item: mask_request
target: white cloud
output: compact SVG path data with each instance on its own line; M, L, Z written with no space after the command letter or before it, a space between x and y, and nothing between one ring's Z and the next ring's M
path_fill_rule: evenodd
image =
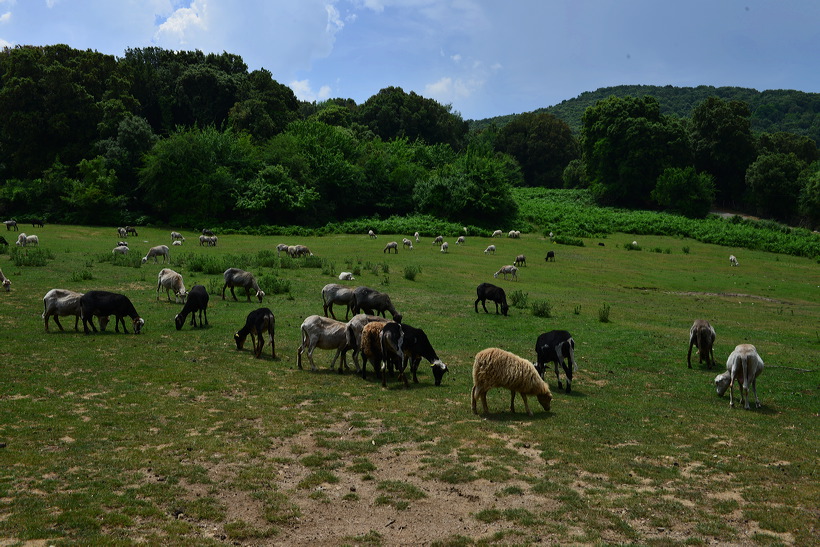
M435 82L426 85L424 95L434 99L443 104L451 104L459 100L468 98L484 85L483 80L464 80L459 78L444 77Z
M11 20L12 14L11 10L0 15L0 23L5 23Z
M208 5L206 0L194 0L188 8L180 8L173 12L159 27L155 34L155 38L160 42L170 41L172 43L182 45L188 44L189 40L185 35L197 34L200 30L204 31L208 31Z
M308 102L322 101L329 98L332 90L329 86L325 85L321 86L317 93L311 88L309 80L305 79L306 80L297 80L290 82L289 86L297 97L300 100Z
M5 48L11 48L15 45L1 38L0 39L0 49Z
M454 54L456 55L452 55L451 58L453 61L457 63L461 61L462 60L462 56L459 54Z

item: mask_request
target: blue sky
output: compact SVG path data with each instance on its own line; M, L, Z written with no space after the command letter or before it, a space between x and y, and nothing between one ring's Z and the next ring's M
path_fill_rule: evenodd
M820 93L820 2L814 0L367 0L0 0L0 46L65 44L121 57L127 48L157 46L169 49L195 49L239 54L251 69L268 68L276 80L290 86L300 99L312 101L335 97L352 98L359 104L386 86L398 86L452 106L467 120L522 112L553 105L601 87L624 84L741 86L759 89L793 89Z

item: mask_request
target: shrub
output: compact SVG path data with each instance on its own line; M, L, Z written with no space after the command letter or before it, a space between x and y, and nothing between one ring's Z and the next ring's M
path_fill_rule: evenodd
M267 294L286 294L290 292L291 288L291 284L290 280L277 277L277 276L269 274L261 275L258 281L261 289Z
M306 256L304 258L303 267L308 268L313 268L322 269L324 265L327 260L316 256Z
M543 317L547 318L551 317L551 306L548 301L544 300L537 300L533 302L531 307L533 315L537 317Z
M576 238L560 235L556 235L553 239L554 242L558 244L574 246L584 247L584 243L582 239Z
M421 271L421 267L416 265L409 265L404 267L404 278L411 281L415 281L416 277Z
M510 302L512 306L519 309L523 309L527 307L528 303L528 293L525 293L521 290L515 290L510 295Z
M631 243L633 242L628 242L623 245L624 249L625 249L629 251L635 250L639 251L641 250L641 246L639 245Z
M52 251L38 247L34 248L13 247L9 247L11 259L15 266L28 266L41 267L46 265L48 260L53 260L55 257Z
M609 318L611 307L605 302L598 312L599 321L603 323L609 323Z
M88 270L82 270L78 272L77 271L73 272L69 278L69 282L78 282L85 281L94 279L92 273Z
M682 248L682 252L687 255L690 254L690 248L689 246L685 246Z
M265 249L257 252L256 264L260 267L278 268L280 265L280 257L276 255L274 251Z

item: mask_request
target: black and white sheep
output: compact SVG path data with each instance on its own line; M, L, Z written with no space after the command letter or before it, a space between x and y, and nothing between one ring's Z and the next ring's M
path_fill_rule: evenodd
M727 359L727 371L715 377L715 383L717 394L722 397L728 387L730 391L730 406L734 407L733 392L735 379L740 383L741 402L746 410L750 410L749 399L749 387L751 387L755 397L756 408L761 407L756 391L756 379L762 372L764 368L764 363L753 344L739 344Z
M403 247L407 248L407 250L413 250L413 244L411 240L407 238L403 238L402 241Z
M440 386L443 376L448 370L447 366L440 359L433 348L426 334L423 330L409 325L392 322L387 322L380 333L381 350L383 358L393 360L399 372L399 378L404 380L405 387L409 386L408 381L404 373L409 363L414 383L418 383L417 374L418 367L422 358L426 359L430 362L436 386ZM386 387L386 370L382 368L382 385Z
M517 255L514 261L514 266L518 267L525 266L526 264L526 257L524 254L520 254L518 255Z
M527 396L532 395L536 397L544 410L550 411L552 396L548 385L540 376L532 363L514 354L498 348L488 348L476 354L472 374L474 384L471 393L471 405L473 413L477 414L477 401L481 400L484 414L489 413L486 399L486 395L489 390L496 387L509 389L511 393L510 406L510 411L515 413L514 404L516 392L521 395L528 415L533 415L528 405Z
M440 251L440 252L444 253L448 253L448 250L449 246L448 242L444 242L441 244Z
M199 326L202 327L208 324L207 311L209 300L209 296L206 288L202 285L194 285L189 292L184 306L180 313L176 315L174 319L176 330L181 330L189 313L191 316L191 325L196 327L196 316L199 311ZM204 325L203 322L203 312L204 314Z
M514 280L518 278L517 274L518 268L513 265L505 265L495 273L493 277L496 278L500 275L502 275L504 279L507 279L507 275L511 275L511 279Z
M344 305L346 307L345 314L345 320L347 320L348 315L355 301L354 289L340 284L331 283L324 286L321 292L322 296L324 316L336 319L333 309L334 304Z
M729 256L730 266L738 266L739 264L737 258L733 255L731 255Z
M691 360L691 355L693 345L697 350L700 364L706 359L708 369L711 369L715 363L713 347L715 342L716 336L715 330L707 320L697 319L690 328L689 339L689 345L687 358L688 368L692 369Z
M122 238L126 238L128 234L125 228L126 227L118 227L117 230L118 236Z
M351 306L353 314L357 314L361 312L372 315L378 314L384 316L386 312L390 312L394 321L401 322L401 314L398 313L387 294L365 286L361 286L354 289L355 300Z
M420 238L420 234L417 230L414 234L415 241L418 242L419 242Z
M559 371L559 363L566 377L566 394L571 392L573 373L577 371L577 363L574 358L574 341L571 334L564 330L554 330L542 334L538 337L535 348L537 356L536 369L541 377L544 377L546 370L546 363L552 361L554 365L554 369L557 380L558 389L563 389Z
M368 231L369 238L374 239L378 238L377 237L376 233L371 229Z
M139 236L135 227L127 226L125 227L126 235L130 235Z
M260 288L254 276L249 272L236 268L229 268L223 273L224 281L222 292L222 299L225 300L225 292L226 288L230 288L234 300L237 300L234 290L235 287L245 288L248 303L251 301L250 291L252 289L256 291L255 295L261 303L265 294Z
M302 354L306 349L311 365L311 370L317 370L312 355L316 348L324 350L337 350L331 363L331 370L335 367L336 360L341 355L339 373L342 373L343 367L347 368L346 353L347 348L346 323L318 315L311 315L303 321L300 327L301 343L297 351L297 367L302 370Z
M456 241L456 245L461 245L465 243L465 236L459 236Z
M132 320L134 333L139 334L145 322L136 311L133 304L127 296L112 292L95 290L84 294L80 297L81 317L83 321L85 334L89 334L88 322L93 331L98 332L92 320L92 316L115 316L115 332L119 332L119 325L122 321L124 332L128 333L124 317L129 316Z
M187 295L183 280L182 275L175 271L168 268L164 268L158 273L157 294L157 300L159 300L160 291L163 287L166 291L166 295L169 302L170 302L170 292L173 291L175 295L175 302L180 302L184 303Z
M432 243L434 245L439 245L443 243L443 235L440 235L435 237Z
M172 242L176 241L180 241L184 242L185 240L184 236L180 233L173 230L170 234Z
M392 241L387 243L383 250L383 253L389 253L390 251L394 251L396 255L397 253L398 255L398 242L396 241Z
M11 282L3 273L1 269L0 271L0 283L2 283L2 285L6 292L10 292L10 288Z
M58 317L75 316L75 331L78 330L78 325L82 312L80 304L80 299L84 294L64 289L50 289L43 298L44 310L42 317L44 321L45 331L49 333L49 318L53 317L55 322L60 330L64 330ZM105 330L109 320L109 316L98 316L101 330Z
M276 359L275 350L274 334L275 328L275 318L273 312L268 308L259 308L249 313L244 326L234 334L234 340L236 344L237 350L242 350L247 337L250 333L252 340L254 354L257 359L261 357L264 344L264 335L267 333L272 351L272 358Z
M284 251L287 253L289 245L285 244L278 244L276 248L277 250L277 256L281 256L281 252Z
M507 316L509 307L507 303L505 292L502 288L489 283L482 283L476 288L477 298L474 303L475 312L478 313L477 305L480 301L485 312L488 313L485 303L488 299L494 302L496 306L496 314L499 314L499 306L502 315Z
M158 245L160 246L155 246L149 249L147 255L142 258L142 263L145 264L150 258L154 259L155 265L158 261L158 257L162 255L163 265L167 260L170 265L170 258L169 247L166 245Z

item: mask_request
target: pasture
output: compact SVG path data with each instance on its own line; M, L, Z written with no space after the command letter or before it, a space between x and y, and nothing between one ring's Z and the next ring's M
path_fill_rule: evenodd
M218 247L200 247L195 233L184 231L185 245L171 248L171 267L183 275L187 289L198 283L210 289L209 327L176 331L173 318L183 308L155 291L160 264L138 264L151 245L170 244L170 229L140 228L138 237L128 237L132 262L113 263L108 258L118 239L114 228L48 225L25 232L39 235L41 250L53 256L44 266L17 266L0 254L0 269L12 280L11 293L0 292L0 544L113 544L472 545L477 544L808 545L820 534L820 414L820 271L814 260L672 238L616 234L603 239L584 239L585 247L560 246L526 232L520 239L467 237L465 245L455 245L456 234L446 234L450 252L443 255L428 237L397 254L383 254L384 244L410 234L265 237L219 234ZM366 285L388 293L406 323L423 329L450 371L439 388L423 360L418 383L405 390L394 376L384 390L370 369L366 381L351 371L341 375L328 369L332 352L315 351L318 372L296 369L299 327L305 316L322 313L321 288L344 270L358 272L351 286ZM567 329L574 335L578 368L570 395L557 391L554 372L545 374L554 396L550 413L530 399L535 416L526 417L520 397L511 415L508 391L491 390L488 417L470 413L471 367L476 352L494 345L534 361L537 335L552 329ZM146 323L141 335L106 332L87 336L74 330L72 317L44 332L42 296L55 286L82 292L98 288L127 294ZM276 317L276 360L267 343L261 360L235 348L233 334L259 302L221 298L222 275L190 269L204 260L247 269L257 276ZM767 366L757 383L762 409L745 411L716 396L713 381L738 343L754 343ZM696 318L708 319L716 330L716 369L686 365L689 327ZM510 316L474 312L475 288L481 281L497 284L507 291ZM516 281L495 280L491 274L523 252L528 258ZM277 243L306 244L314 259L277 260ZM513 291L530 304L548 302L550 318L513 306ZM403 275L409 266L420 269L413 281ZM482 253L490 242L499 247L495 256ZM264 281L289 289L275 294ZM730 268L728 255L737 255L740 266ZM641 251L623 248L637 238ZM547 250L555 251L555 262L544 262ZM599 321L606 306L609 322Z

